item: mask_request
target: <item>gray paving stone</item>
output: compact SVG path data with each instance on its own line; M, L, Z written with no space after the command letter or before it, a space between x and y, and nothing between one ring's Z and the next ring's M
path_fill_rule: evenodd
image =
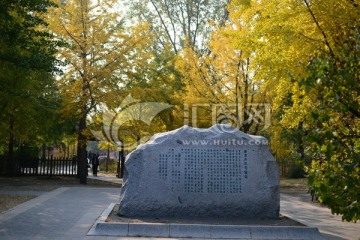
M242 228L240 228L236 226L215 226L211 227L210 232L211 238L216 238L243 239L250 239L251 237L251 235L250 228L246 227Z
M132 223L134 224L129 224L128 236L139 237L143 236L148 237L169 237L169 224L156 224L138 223Z
M288 228L289 236L290 238L303 239L314 239L314 236L316 236L319 234L319 230L316 228L308 227L305 232L304 229L297 227L295 228ZM327 238L320 236L319 236L315 239L318 240L324 240Z
M120 189L110 188L96 188L81 187L77 188L63 188L44 194L25 203L9 211L0 214L0 240L7 240L96 240L163 240L170 239L189 240L181 237L171 238L158 238L154 237L150 238L106 236L85 236L88 231L102 212L108 207L110 203L119 201L119 197ZM281 208L282 213L292 218L314 227L319 227L320 231L325 231L327 239L341 240L345 239L354 240L358 240L360 233L360 227L359 223L350 223L342 222L340 216L335 216L331 215L330 210L313 204L304 202L297 198L287 195L282 195ZM294 236L302 237L308 239L304 232L293 232ZM208 239L204 237L200 237L195 240ZM52 233L55 233L50 237L44 237ZM222 236L231 239L230 235ZM212 237L218 237L213 234Z
M180 238L209 238L211 237L210 230L211 232L211 227L210 225L190 224L170 224L170 235L171 237Z
M278 228L263 226L262 227L256 226L252 226L251 228L250 226L251 236L254 239L290 239L288 229L287 227L276 227Z
M126 223L122 224L121 223L113 224L109 223L105 224L101 223L97 223L97 224L94 228L89 231L88 235L93 235L98 236L96 235L105 236L120 236L127 237L129 234L129 224Z
M62 188L43 195L18 207L11 211L0 215L0 231L6 232L2 236L14 239L29 239L42 238L47 239L60 238L64 236L71 236L76 233L80 237L84 236L104 208L112 202L118 201L119 189L114 188L80 188Z
M332 215L330 209L305 201L301 198L295 196L291 196L286 194L281 194L281 214L291 218L308 226L313 227L317 227L321 233L329 239L339 240L343 239L352 240L359 240L360 232L360 222L356 223L343 222L340 216Z
M40 205L44 202L49 200L62 193L68 190L68 188L59 188L55 190L42 195L29 201L23 203L10 210L0 214L0 223L7 220L17 216L18 215L36 206Z

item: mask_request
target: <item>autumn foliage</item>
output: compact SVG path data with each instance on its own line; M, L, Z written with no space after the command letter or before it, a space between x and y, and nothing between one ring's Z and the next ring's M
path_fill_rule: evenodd
M115 115L130 104L137 102L156 102L165 103L173 107L158 113L150 125L137 120L125 122L116 133L123 142L139 143L142 136L177 128L186 123L208 128L213 123L232 123L245 133L266 135L270 140L272 150L279 162L294 161L309 179L309 189L324 204L348 221L360 220L360 119L359 73L360 29L360 3L356 0L297 0L163 1L159 0L139 1L124 1L56 0L52 3L46 0L18 1L2 0L0 4L0 129L0 153L3 173L12 173L16 154L20 145L38 146L77 143L77 153L80 160L80 183L86 183L86 142L94 137L89 130L103 131L103 116L110 110ZM113 138L102 144L116 148Z

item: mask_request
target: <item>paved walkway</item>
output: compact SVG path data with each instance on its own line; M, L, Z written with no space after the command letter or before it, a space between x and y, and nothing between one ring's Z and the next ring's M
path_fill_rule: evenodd
M360 222L356 223L342 222L341 216L332 215L330 209L320 206L320 205L308 202L304 202L304 197L297 197L284 194L281 194L281 214L285 215L291 218L308 226L317 227L323 235L332 240L339 240L343 239L356 240L360 240Z
M91 236L85 236L96 220L104 210L108 207L110 203L119 201L120 188L103 188L74 187L70 188L62 188L43 194L4 213L0 214L0 239L3 240L46 240L72 240L92 240L139 239L137 238L126 238ZM286 215L307 225L318 227L320 231L326 234L329 239L345 239L358 240L360 233L360 225L351 223L342 223L340 217L332 216L329 210L325 208L301 201L301 199L287 195L281 195L281 212ZM148 238L138 238L144 240ZM107 180L112 179L108 177Z
M42 195L18 206L11 210L0 215L0 239L5 240L23 240L27 239L36 240L52 240L106 239L108 238L96 238L86 237L86 234L95 221L111 202L115 202L119 201L120 188L101 188L76 187L72 188L60 188L51 192Z

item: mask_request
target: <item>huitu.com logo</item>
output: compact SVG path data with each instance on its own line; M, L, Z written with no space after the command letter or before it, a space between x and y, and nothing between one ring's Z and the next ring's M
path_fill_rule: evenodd
M122 146L130 150L135 148L140 143L147 141L153 135L142 129L141 137L137 129L136 124L142 123L142 125L150 126L154 118L163 110L171 108L173 106L166 103L154 102L141 102L128 95L122 102L119 107L120 111L110 110L105 110L102 114L102 130L90 130L97 140L108 142L116 146ZM271 122L270 115L271 109L269 104L263 103L257 104L253 103L244 105L238 104L206 104L200 103L198 104L192 104L191 108L188 104L184 104L184 125L189 125L193 127L197 127L201 117L198 113L200 109L206 109L209 114L205 117L209 118L212 125L218 124L216 130L220 133L233 133L239 130L243 125L251 125L260 132L265 130L269 127ZM233 139L227 142L199 143L190 142L191 145L244 145L244 143L233 142ZM133 141L129 141L124 139L125 134L133 134ZM266 144L262 142L260 143L246 143L251 145Z
M135 148L138 143L146 141L151 137L151 135L143 132L142 137L138 136L136 142L124 141L124 140L121 136L120 130L127 131L133 127L128 123L135 122L141 122L150 125L153 120L160 112L173 106L165 103L153 102L140 102L132 97L131 95L128 95L122 102L119 107L120 111L116 111L110 110L104 111L102 115L102 119L103 129L99 131L90 129L92 133L97 140L111 143L116 146L124 146L125 149L131 149Z

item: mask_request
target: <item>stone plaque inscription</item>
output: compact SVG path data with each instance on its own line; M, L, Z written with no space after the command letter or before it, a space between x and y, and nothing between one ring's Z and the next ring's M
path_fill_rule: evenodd
M263 137L245 134L234 128L229 131L227 126L215 125L207 129L200 129L187 126L168 132L154 135L147 143L140 145L128 155L125 164L125 175L123 180L124 184L121 190L119 214L124 216L165 217L211 217L278 218L280 206L279 183L279 176L277 168L277 163L271 154L268 144L261 144L268 141ZM196 142L208 142L210 145L195 145ZM227 144L213 144L222 142Z
M176 149L169 149L167 153L163 154L159 154L159 178L166 182L171 187L172 191L178 191L188 193L223 194L238 194L242 192L242 182L248 178L247 150L229 149L214 149L178 148Z

